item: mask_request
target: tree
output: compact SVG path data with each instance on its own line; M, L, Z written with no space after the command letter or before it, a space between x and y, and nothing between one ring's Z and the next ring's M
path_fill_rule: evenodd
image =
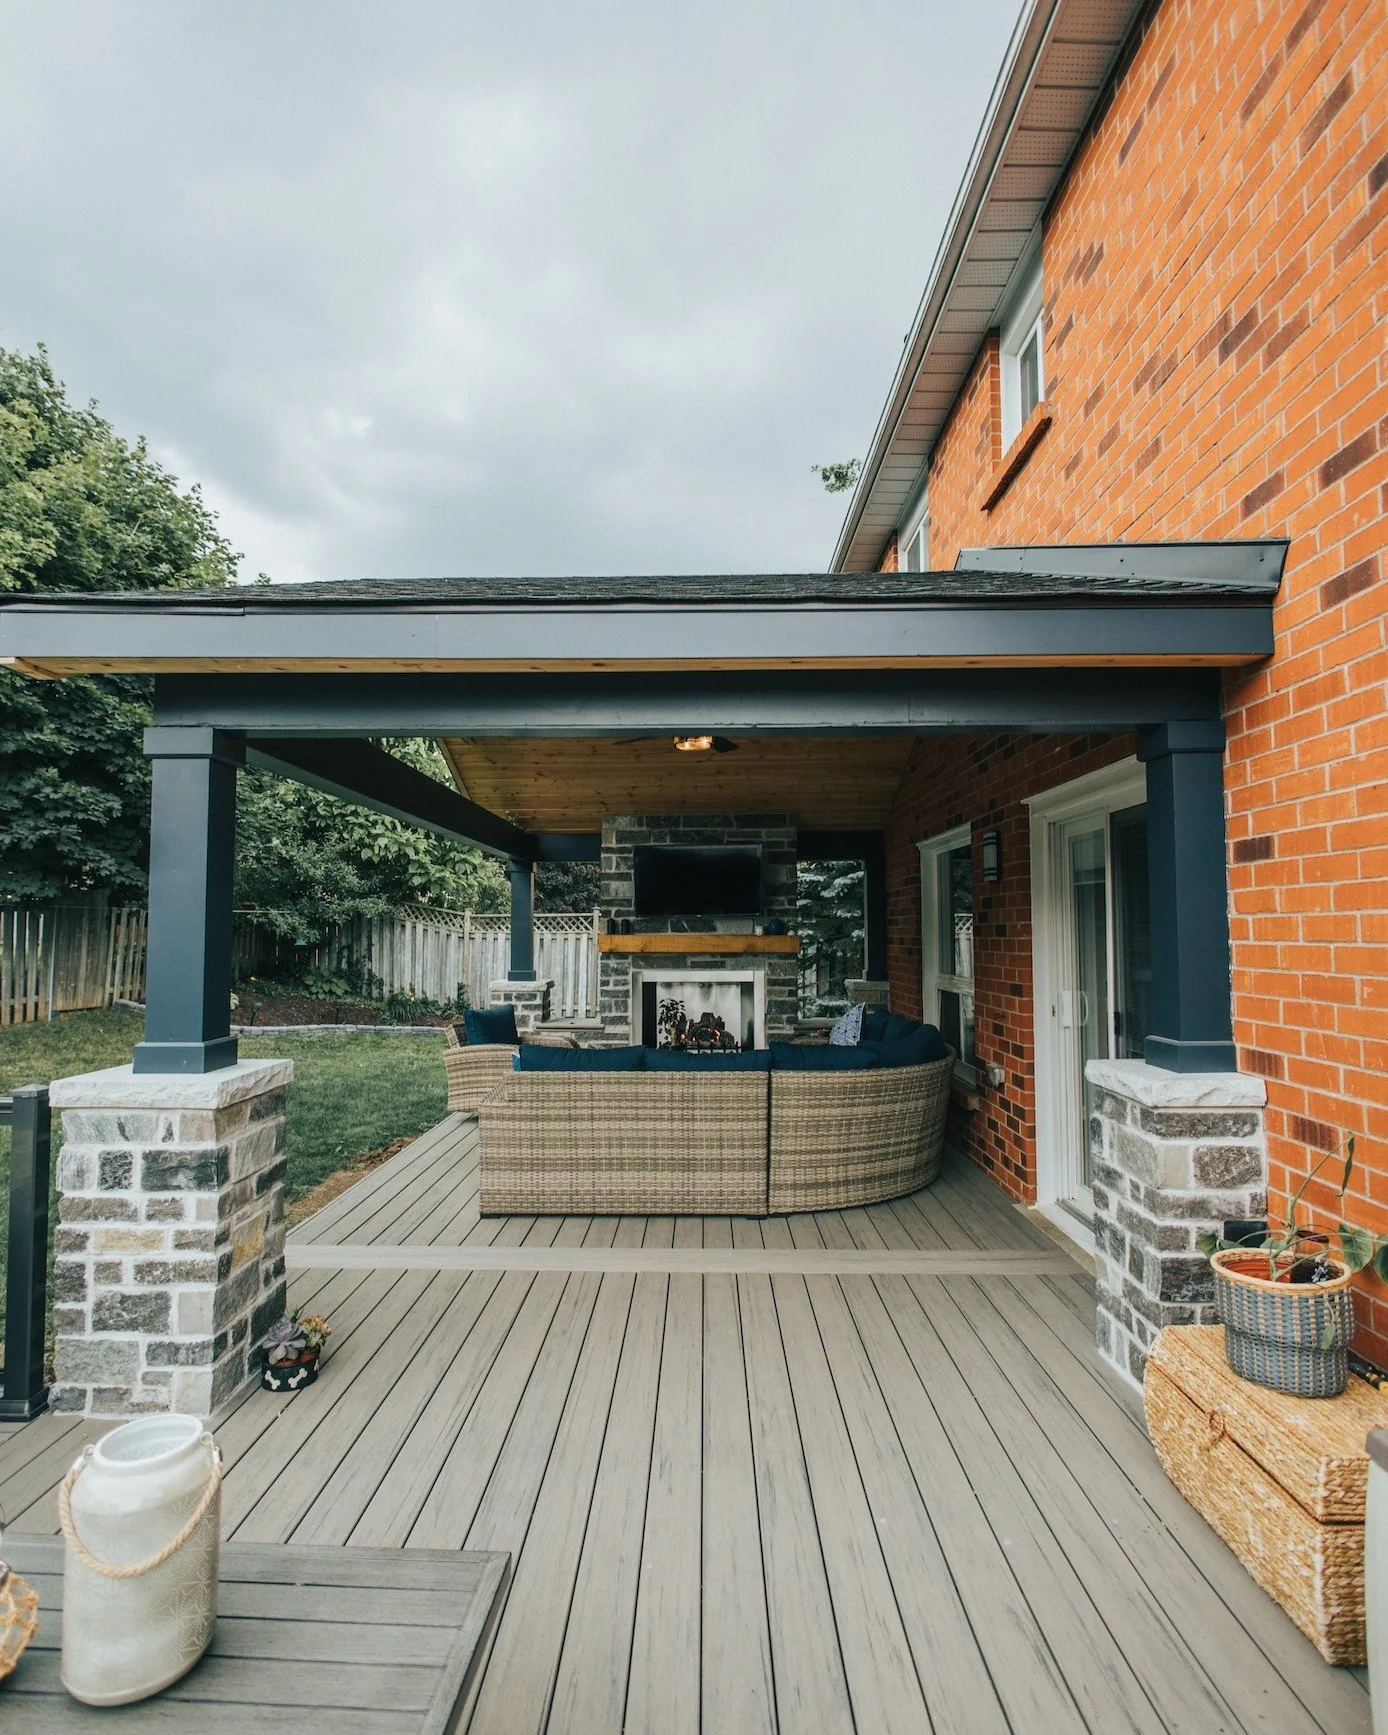
M536 909L544 913L590 914L598 904L600 893L600 866L593 862L540 862L536 868Z
M239 777L236 895L239 908L258 911L257 924L301 946L314 942L327 927L357 918L390 915L406 904L434 904L453 909L499 909L504 907L508 882L500 864L477 851L304 785L253 770ZM445 782L450 781L439 749L429 740L382 740L377 743L416 768Z
M822 484L827 492L838 493L846 491L855 485L861 472L861 460L855 458L837 463L811 465L811 470L819 475Z
M797 873L797 928L802 940L801 977L804 990L802 1014L815 1015L844 1010L848 1004L844 979L861 975L864 969L865 921L865 879L862 861L800 861Z
M238 560L196 487L182 492L175 478L150 457L143 439L132 446L115 433L94 405L74 407L41 345L32 357L0 348L0 591L15 593L221 586L234 578ZM0 670L0 899L56 901L102 889L120 897L140 894L146 875L149 783L139 738L149 716L148 680L108 677L40 682Z

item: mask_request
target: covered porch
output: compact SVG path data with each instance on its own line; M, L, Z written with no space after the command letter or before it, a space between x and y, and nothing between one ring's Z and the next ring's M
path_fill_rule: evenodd
M1094 1352L1092 1281L967 1162L918 1195L868 1209L776 1218L488 1218L475 1214L475 1122L452 1116L290 1235L291 1301L331 1315L335 1331L323 1378L292 1398L243 1391L214 1420L226 1456L225 1535L243 1542L501 1550L512 1556L505 1600L469 1719L475 1735L754 1732L1158 1732L1206 1728L1283 1735L1369 1731L1363 1672L1329 1668L1166 1481L1147 1443L1137 1403ZM111 1424L52 1414L0 1439L0 1504L19 1534L56 1530L55 1486L87 1437ZM331 1729L334 1703L351 1703L350 1661L306 1676L294 1715L305 1729ZM11 1689L6 1726L41 1728L43 1707Z

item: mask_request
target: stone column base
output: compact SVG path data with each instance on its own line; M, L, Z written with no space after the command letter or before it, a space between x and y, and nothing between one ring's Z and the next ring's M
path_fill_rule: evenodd
M845 991L851 1003L862 1002L870 1006L879 1006L885 1009L888 1005L889 983L884 980L861 978L845 980Z
M51 1409L106 1417L169 1409L207 1417L256 1373L255 1344L285 1306L283 1195L284 1092L294 1069L289 1061L247 1061L206 1075L134 1075L129 1066L56 1080L49 1099L62 1114L64 1141L58 1166L59 1224L55 1231L54 1313L57 1381L49 1397Z
M1096 1332L1100 1353L1126 1376L1140 1384L1150 1344L1165 1324L1215 1323L1211 1268L1195 1241L1205 1231L1219 1232L1226 1219L1261 1218L1266 1214L1265 1084L1261 1078L1235 1074L1173 1074L1137 1061L1089 1061L1085 1071L1090 1090L1089 1134L1094 1161L1094 1232L1097 1259Z
M505 979L489 984L489 1000L492 1007L510 1003L514 1007L517 1030L522 1037L534 1033L549 1020L553 985L553 980L515 981Z

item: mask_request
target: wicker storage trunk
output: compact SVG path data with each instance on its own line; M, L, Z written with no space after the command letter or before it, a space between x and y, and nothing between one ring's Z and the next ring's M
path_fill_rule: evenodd
M1143 1393L1149 1431L1160 1462L1171 1480L1331 1664L1364 1664L1364 1523L1367 1474L1366 1436L1370 1429L1388 1425L1388 1398L1352 1375L1347 1392L1332 1399L1297 1399L1239 1379L1226 1364L1222 1327L1168 1327L1160 1333L1147 1362Z

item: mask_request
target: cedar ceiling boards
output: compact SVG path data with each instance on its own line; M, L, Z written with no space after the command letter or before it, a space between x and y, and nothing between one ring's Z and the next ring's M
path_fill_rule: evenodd
M463 794L531 832L595 832L604 817L618 814L793 813L804 830L877 829L884 824L914 741L909 735L844 734L832 736L739 738L736 753L681 753L668 735L646 739L446 739L440 742Z

